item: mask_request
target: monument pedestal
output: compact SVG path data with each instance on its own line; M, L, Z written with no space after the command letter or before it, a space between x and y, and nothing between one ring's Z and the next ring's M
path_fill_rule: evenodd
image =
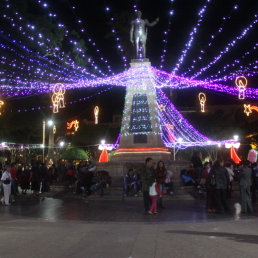
M132 60L131 67L132 76L126 80L128 84L126 90L125 104L122 122L120 142L119 147L112 157L111 161L134 161L139 160L144 161L148 156L156 160L167 160L171 159L171 154L167 148L165 147L161 138L162 135L159 117L159 108L156 99L156 93L155 82L153 78L153 73L151 68L151 64L147 58L143 60Z

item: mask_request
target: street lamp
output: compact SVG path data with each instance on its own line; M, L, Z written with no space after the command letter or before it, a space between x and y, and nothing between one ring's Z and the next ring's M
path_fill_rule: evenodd
M48 120L47 122L48 126L53 126L54 123L53 120Z
M59 143L60 147L64 147L65 143L64 141L60 141Z
M235 141L238 141L239 137L238 135L234 135L233 137Z

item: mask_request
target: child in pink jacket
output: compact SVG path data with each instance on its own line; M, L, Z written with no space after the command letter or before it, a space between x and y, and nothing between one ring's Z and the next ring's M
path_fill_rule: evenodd
M152 201L152 203L148 212L148 214L155 214L159 213L157 211L157 200L158 194L161 198L162 197L161 192L160 194L159 188L155 180L152 185L153 186L150 186L149 190L149 194Z

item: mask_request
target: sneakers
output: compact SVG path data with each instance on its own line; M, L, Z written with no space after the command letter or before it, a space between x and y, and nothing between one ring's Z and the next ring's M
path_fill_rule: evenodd
M148 211L149 216L150 215L152 215L154 214L150 211Z

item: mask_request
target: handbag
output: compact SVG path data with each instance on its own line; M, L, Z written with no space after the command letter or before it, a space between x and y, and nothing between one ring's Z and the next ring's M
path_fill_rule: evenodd
M2 182L4 183L2 184L10 184L10 182L11 182L9 178L8 178Z

